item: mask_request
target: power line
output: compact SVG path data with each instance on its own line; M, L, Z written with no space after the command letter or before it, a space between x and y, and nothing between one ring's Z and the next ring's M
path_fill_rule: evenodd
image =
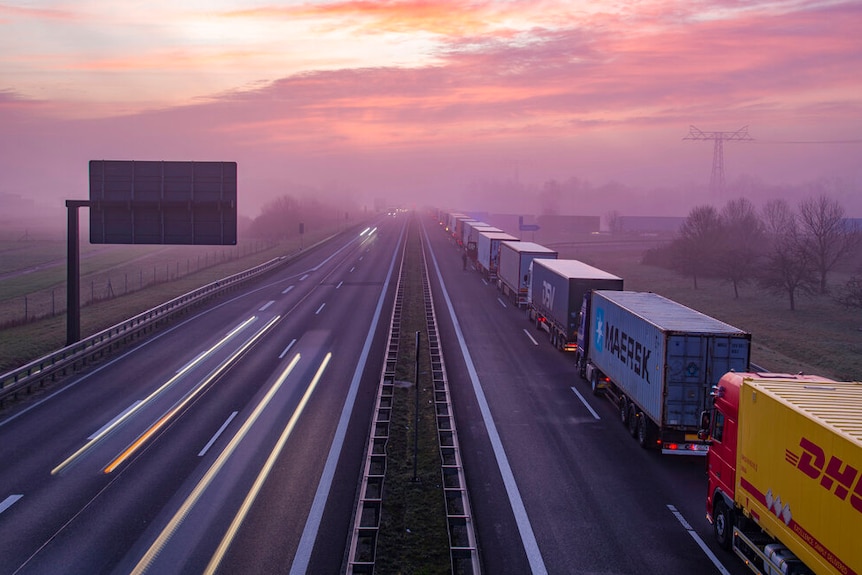
M862 144L862 139L852 139L848 140L756 140L760 143L781 144Z

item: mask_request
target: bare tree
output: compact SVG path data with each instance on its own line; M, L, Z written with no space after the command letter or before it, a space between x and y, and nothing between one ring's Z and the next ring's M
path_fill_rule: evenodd
M823 195L802 200L799 205L799 218L806 248L810 251L819 276L819 293L823 294L827 293L827 274L843 259L860 245L860 234L847 225L843 208L837 201Z
M763 212L763 220L767 234L769 246L759 278L760 285L774 294L784 294L788 296L790 309L795 311L797 294L810 294L814 293L817 280L815 267L811 252L807 249L803 240L797 216L784 200L774 200L765 204Z
M838 293L834 299L840 304L848 308L862 309L862 276L853 276L840 288Z
M717 271L732 284L736 300L739 296L739 286L755 278L763 251L763 245L765 236L764 225L753 204L745 197L728 202L720 214L721 238L717 246L716 263Z
M698 289L697 282L698 276L708 275L715 265L716 257L716 246L721 234L721 227L719 215L715 208L709 205L693 207L680 229L678 238L674 241L673 248L674 266L685 274L692 276L694 289Z

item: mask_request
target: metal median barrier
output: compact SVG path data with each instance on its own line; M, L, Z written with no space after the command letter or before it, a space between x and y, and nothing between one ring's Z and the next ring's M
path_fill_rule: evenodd
M288 260L288 256L281 256L244 271L211 283L169 301L77 342L0 376L0 405L9 397L15 395L23 390L29 392L33 386L38 386L81 369L113 349L171 319L191 306L222 293L252 278L269 271Z

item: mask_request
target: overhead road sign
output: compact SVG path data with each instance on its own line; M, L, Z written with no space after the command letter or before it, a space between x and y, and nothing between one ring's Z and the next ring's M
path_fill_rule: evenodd
M164 244L237 245L237 162L116 161L112 160L95 160L89 162L90 192L90 242L96 244Z

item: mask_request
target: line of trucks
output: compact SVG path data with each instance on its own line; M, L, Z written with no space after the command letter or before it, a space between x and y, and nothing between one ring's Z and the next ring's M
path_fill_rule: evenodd
M838 382L812 375L754 373L750 362L751 334L654 293L625 291L622 278L576 260L559 259L556 251L532 242L523 241L464 214L440 212L438 220L468 257L479 272L525 313L559 350L573 352L575 368L596 395L605 395L617 406L621 422L641 446L669 454L705 456L708 474L706 513L719 545L736 553L754 573L763 575L814 574L862 575L862 382Z

